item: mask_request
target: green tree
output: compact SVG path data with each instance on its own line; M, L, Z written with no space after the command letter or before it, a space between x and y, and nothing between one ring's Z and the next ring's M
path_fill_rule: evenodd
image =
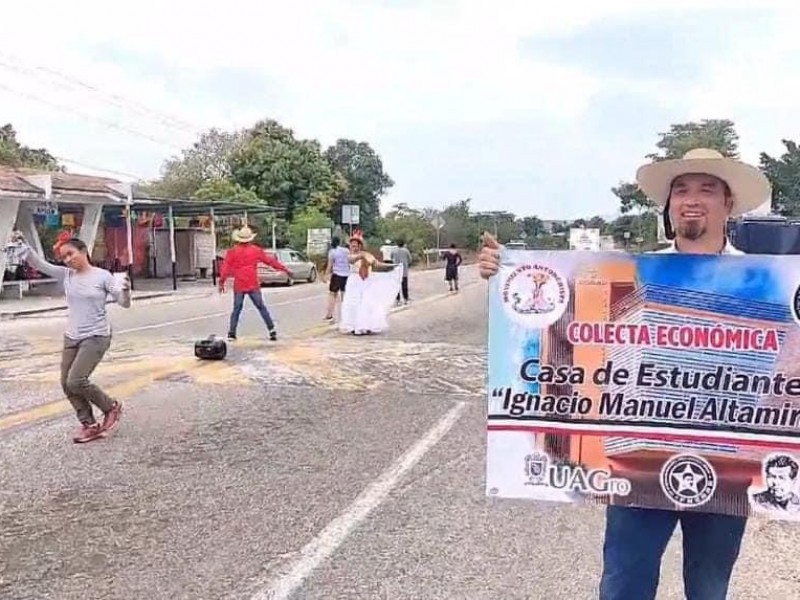
M330 215L336 221L337 207L341 205L341 197L349 191L350 185L346 178L340 172L334 172L331 185L322 190L312 192L309 196L307 201L307 205L315 208L321 212ZM337 213L341 216L341 210Z
M650 212L639 215L629 214L623 215L608 224L607 235L611 235L618 246L633 249L649 250L657 247L657 223L658 215Z
M0 127L0 165L9 166L15 168L27 168L54 171L64 171L63 167L59 165L57 159L44 148L35 149L22 144L18 141L16 131L10 123Z
M612 192L620 199L620 213L625 214L635 210L641 211L644 210L649 210L655 207L654 203L644 194L636 183L630 182L620 182L617 187L612 188Z
M794 141L785 139L781 141L786 149L780 158L774 158L765 153L760 154L760 167L772 184L772 199L773 211L784 216L800 217L800 149Z
M729 120L706 119L698 122L691 122L671 125L668 131L659 134L660 138L656 144L657 152L646 155L647 160L656 161L679 158L692 149L702 147L715 149L725 156L733 158L738 158L738 135L735 130L735 124ZM635 210L641 212L652 210L655 206L652 201L645 196L636 183L628 182L622 182L611 190L620 200L620 212L626 214Z
M482 230L481 223L470 211L471 198L467 198L446 206L440 215L444 220L445 224L440 233L440 246L446 246L453 242L460 248L474 249L478 247ZM488 227L488 221L483 227Z
M262 203L260 199L253 191L244 188L238 184L227 179L213 179L203 183L197 191L192 195L192 199L208 202L221 201L254 204Z
M599 229L601 232L601 234L604 233L607 228L607 222L603 218L598 216L594 216L586 222L586 227L592 229Z
M422 211L410 208L405 204L397 204L383 218L379 218L376 222L376 235L382 240L388 239L395 242L403 241L407 246L410 252L417 258L421 258L424 250L435 246L436 238L435 230L430 221L426 219Z
M340 219L342 204L351 204L360 206L360 227L368 235L375 233L376 220L380 215L380 199L395 183L384 170L381 158L367 142L358 142L348 139L340 139L325 151L325 157L334 172L339 173L347 183L346 188L342 190L331 207L331 216L336 220Z
M544 234L534 239L528 241L528 247L532 249L541 250L565 250L569 248L568 238L564 233L552 235L548 234Z
M250 190L270 205L279 209L287 222L292 222L296 213L302 211L308 203L316 207L322 206L342 193L341 186L342 182L322 155L319 143L315 140L297 140L292 130L284 127L274 120L263 120L248 131L245 141L230 157L231 179L243 187Z
M699 122L691 122L671 125L668 131L660 134L660 139L656 144L659 152L650 154L645 157L651 160L680 159L684 154L691 150L699 147L715 149L725 156L731 158L739 158L738 147L739 138L732 120L705 119Z
M521 222L522 229L526 235L526 239L530 240L543 234L545 230L544 228L544 224L540 218L536 216L529 216L522 218L522 224Z
M486 211L484 212L476 213L471 217L478 227L485 229L494 234L500 243L505 244L512 240L519 239L522 232L522 223L518 221L514 214L506 211Z
M200 134L198 140L178 156L170 157L163 165L161 179L146 186L146 191L154 195L171 198L193 198L205 184L231 178L230 157L243 145L244 131L224 131L214 128Z
M293 221L288 225L288 236L291 247L299 251L304 252L307 245L307 231L310 229L323 228L333 228L333 222L327 215L321 212L317 208L311 207L306 207L295 214Z
M386 218L394 218L408 216L413 215L424 216L423 211L409 207L408 203L399 203L394 205L390 211L386 214Z
M501 244L505 244L511 241L520 239L522 231L521 222L515 220L511 221L502 221L497 224L497 239Z

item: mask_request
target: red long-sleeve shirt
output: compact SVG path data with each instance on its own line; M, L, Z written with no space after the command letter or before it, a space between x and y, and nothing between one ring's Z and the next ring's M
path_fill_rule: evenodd
M277 270L290 274L289 270L282 263L265 253L263 249L252 243L239 244L228 250L222 265L220 277L220 282L223 286L227 279L232 277L234 281L234 293L244 293L260 289L260 285L257 268L259 263L263 263Z

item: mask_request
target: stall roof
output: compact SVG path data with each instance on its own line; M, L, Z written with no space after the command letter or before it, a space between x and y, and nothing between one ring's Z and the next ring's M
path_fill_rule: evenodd
M60 171L46 171L28 168L14 168L0 164L0 191L10 195L15 193L32 194L55 201L60 201L67 197L74 199L82 196L94 203L98 197L105 199L112 204L123 200L125 195L118 188L121 182L109 178L67 173Z
M27 195L34 195L38 197L44 197L44 191L31 184L15 172L0 166L0 192L19 193L23 193Z
M110 178L68 173L60 171L53 172L24 168L16 168L0 165L0 195L25 198L44 199L52 191L51 201L58 202L68 197L73 200L82 197L88 202L104 201L107 209L115 206L118 211L124 205L128 192L132 192L132 210L139 211L167 212L172 205L174 215L186 217L207 215L213 206L216 215L223 216L247 214L274 214L281 209L260 204L256 205L229 201L202 201L156 197L147 193L139 183L127 184Z
M171 205L175 217L188 217L208 215L212 207L216 216L222 216L241 215L246 212L250 215L265 214L280 212L280 209L266 205L221 201L206 202L202 201L155 198L135 198L130 208L135 212L152 212L167 213ZM122 207L114 207L119 211Z

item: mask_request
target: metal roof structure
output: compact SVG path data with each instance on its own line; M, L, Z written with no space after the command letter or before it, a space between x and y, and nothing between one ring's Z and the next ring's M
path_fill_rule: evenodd
M126 207L130 201L132 211L146 211L167 213L171 207L174 216L190 217L210 214L213 207L215 216L270 214L279 213L280 209L263 204L252 204L225 200L205 201L159 197L153 196L144 191L139 184L122 182L110 178L21 168L17 169L0 165L0 196L11 196L23 199L76 203L87 202L99 202L105 205L106 209Z
M210 215L212 208L215 216L221 216L240 215L246 213L250 215L279 213L281 209L265 205L226 201L203 201L179 199L153 198L134 198L129 208L135 212L152 212L167 213L171 207L173 215L177 217L188 217ZM115 208L120 209L124 207L108 206L107 208Z

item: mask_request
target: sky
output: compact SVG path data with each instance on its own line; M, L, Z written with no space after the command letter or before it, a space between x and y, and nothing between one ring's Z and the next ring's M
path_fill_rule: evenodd
M781 155L781 139L794 137L800 117L800 38L794 30L800 17L800 5L774 1L626 0L551 2L516 0L297 0L293 3L249 0L201 3L117 0L112 14L109 2L44 0L3 9L20 26L6 27L0 40L0 121L13 123L23 143L48 149L63 160L70 171L107 175L124 180L157 178L164 160L192 143L204 128L244 128L263 118L275 118L303 138L317 138L326 146L343 137L366 141L379 153L395 185L383 200L384 211L397 203L437 209L469 196L474 210L502 210L554 220L615 214L619 204L610 187L632 177L663 131L673 123L705 118L729 118L736 122L743 159L757 163L760 151Z

